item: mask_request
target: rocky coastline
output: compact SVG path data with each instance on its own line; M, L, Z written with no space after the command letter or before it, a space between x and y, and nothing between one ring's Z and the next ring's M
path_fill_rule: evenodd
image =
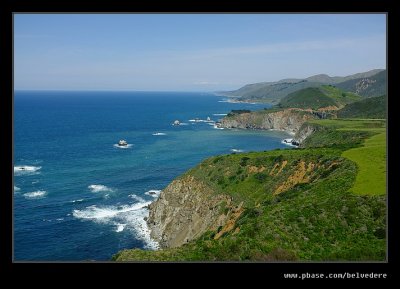
M149 215L147 223L151 232L151 237L158 242L161 248L173 248L181 246L197 238L207 231L220 229L229 231L229 226L241 213L240 208L233 206L231 198L227 195L215 193L214 189L209 185L197 179L189 172L170 183L160 194L159 198L149 205ZM291 145L300 146L302 142L317 129L313 126L308 124L307 121L319 117L310 112L298 111L289 109L269 113L257 112L243 113L225 117L218 123L218 127L229 129L233 128L244 129L277 130L282 130L294 136L290 139Z

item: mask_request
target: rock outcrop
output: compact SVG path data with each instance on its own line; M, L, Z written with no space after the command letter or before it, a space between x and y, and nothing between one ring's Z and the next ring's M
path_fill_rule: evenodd
M231 197L220 194L215 194L209 186L190 175L187 175L173 181L160 195L158 199L149 206L150 212L147 222L151 231L151 237L158 241L162 248L178 247L200 236L208 230L224 226L231 216L229 208L231 201ZM228 211L225 215L223 211ZM223 209L228 208L228 210Z
M304 123L296 133L292 141L294 141L299 144L301 144L305 139L311 135L317 130L317 126L308 123Z
M226 117L221 120L220 127L227 128L254 129L277 130L281 130L286 131L290 133L296 133L305 122L311 119L315 118L319 118L318 115L313 114L311 111L290 109L283 110L272 112L265 112L267 111L258 112L244 113L228 117Z

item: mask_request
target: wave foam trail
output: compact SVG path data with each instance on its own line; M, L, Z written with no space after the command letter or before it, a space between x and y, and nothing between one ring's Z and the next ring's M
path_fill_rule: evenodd
M243 152L243 150L239 149L232 149L229 151L234 152Z
M132 144L128 144L124 146L121 146L117 144L112 145L117 148L124 149L128 149L132 147L134 145Z
M93 221L98 223L102 223L117 226L117 228L114 227L115 232L121 232L126 229L133 231L136 237L144 242L147 249L159 249L159 244L150 238L150 231L145 220L148 216L149 212L147 206L152 202L141 202L136 204L117 206L108 206L98 207L95 205L89 206L82 210L74 209L72 214L75 218Z
M138 210L145 207L152 202L146 202L144 203L137 203L132 205L112 206L96 207L98 206L94 205L87 207L83 210L76 210L78 209L73 210L73 216L77 218L99 220L113 218L120 214L121 214L133 211Z
M46 191L42 191L41 190L37 191L28 193L25 193L24 196L29 199L34 199L43 198L47 193Z
M40 172L38 172L41 168L39 165L38 167L34 166L23 165L21 166L14 166L14 174L17 175L28 175L37 174Z
M129 197L139 202L147 202L142 198L140 197L135 194L132 194L128 195Z
M72 200L71 203L81 202L85 199L78 199L76 200Z
M165 133L157 132L152 134L154 136L163 136L168 134Z
M145 194L151 196L155 198L159 197L159 196L162 191L163 190L150 190L146 192L145 193Z
M14 192L16 192L20 191L20 188L16 186L14 186Z
M124 224L116 223L117 227L118 228L114 231L116 232L122 232L124 229L126 225L127 224Z
M89 185L88 188L93 192L112 192L114 191L110 188L106 186L102 185Z
M298 147L297 146L292 144L292 140L294 139L289 138L288 139L284 139L280 142L283 144L294 147Z

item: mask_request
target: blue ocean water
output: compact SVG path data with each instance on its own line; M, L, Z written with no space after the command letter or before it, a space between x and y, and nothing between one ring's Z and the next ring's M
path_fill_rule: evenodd
M16 91L14 98L14 260L74 261L79 260L110 260L111 256L121 249L130 248L154 249L158 246L150 237L144 218L148 213L146 206L175 178L207 157L220 154L228 154L234 151L258 151L287 147L280 142L288 135L282 132L248 131L215 129L211 123L192 121L197 118L205 120L209 117L215 121L233 109L262 109L267 105L259 104L229 103L222 98L209 93L160 92L84 92ZM119 139L125 139L131 145L125 149L116 146ZM172 126L173 120L181 120L182 126Z

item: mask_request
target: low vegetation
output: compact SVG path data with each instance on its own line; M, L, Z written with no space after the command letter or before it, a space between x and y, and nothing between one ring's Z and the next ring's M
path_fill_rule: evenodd
M275 261L279 260L294 261L302 260L311 261L384 261L386 254L386 221L385 172L384 167L385 121L361 120L312 120L311 125L319 126L319 130L306 141L304 148L267 151L226 155L209 158L186 173L201 181L212 189L215 194L224 194L230 196L237 207L242 206L244 210L237 214L228 227L221 227L207 232L197 239L177 248L154 251L135 250L123 250L114 256L112 260L123 261L220 261L224 260L241 261ZM222 207L221 214L227 214L230 209ZM370 158L364 159L365 154ZM369 183L364 181L371 178Z
M342 118L359 118L368 119L366 118L375 119L386 119L386 108L387 98L385 94L384 96L368 98L363 100L346 105L345 107L338 111L337 117Z
M279 106L286 108L291 107L307 109L308 108L315 110L322 108L333 107L341 107L348 103L356 101L360 99L360 97L353 93L343 91L337 88L330 85L323 85L319 87L312 87L303 89L292 93L281 99Z

